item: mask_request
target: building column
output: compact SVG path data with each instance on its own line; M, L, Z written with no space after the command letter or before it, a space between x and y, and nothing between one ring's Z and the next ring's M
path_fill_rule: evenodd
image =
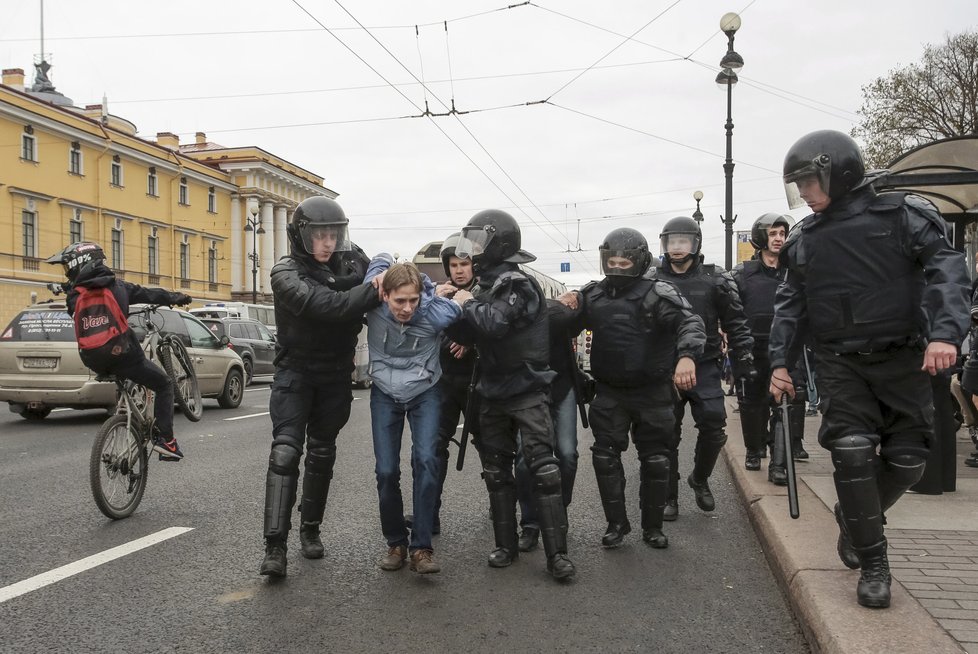
M274 252L275 262L288 254L288 247L286 233L286 228L288 220L288 207L284 205L276 205L274 213Z
M270 272L275 262L274 255L274 204L267 200L262 202L260 213L261 222L265 232L260 238L260 254L261 258L259 291L271 295Z
M231 193L230 245L231 292L237 292L243 291L242 279L244 256L244 238L242 214L242 198L236 193Z

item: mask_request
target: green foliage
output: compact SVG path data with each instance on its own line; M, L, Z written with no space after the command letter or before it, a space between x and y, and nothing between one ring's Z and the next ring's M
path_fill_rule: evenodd
M852 130L852 136L862 142L868 168L884 168L895 158L908 150L923 144L944 138L978 133L978 31L971 31L946 37L943 44L926 46L920 62L895 69L862 88L864 100L859 112L862 121Z

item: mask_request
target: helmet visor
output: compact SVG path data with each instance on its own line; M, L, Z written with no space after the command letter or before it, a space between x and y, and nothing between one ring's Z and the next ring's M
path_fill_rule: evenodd
M341 223L326 224L320 223L305 223L299 227L299 233L301 237L304 249L311 255L330 255L334 252L349 251L351 247L347 224Z
M462 229L455 251L455 256L462 258L474 258L479 256L485 252L494 235L494 228L490 225L484 226L468 226Z
M699 251L700 243L700 239L698 235L690 233L672 233L670 234L665 234L660 238L661 254L671 258L683 258Z
M600 249L601 268L604 275L609 276L638 277L643 273L642 264L646 251L642 249L622 249L618 250Z
M790 173L784 175L783 179L785 187L786 198L790 209L796 209L807 205L807 200L810 190L816 187L820 189L826 196L830 196L831 161L828 155L822 154L817 157L810 163Z

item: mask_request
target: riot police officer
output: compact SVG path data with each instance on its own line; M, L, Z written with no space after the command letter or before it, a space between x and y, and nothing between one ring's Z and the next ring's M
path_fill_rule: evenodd
M703 353L696 361L696 386L681 393L675 408L675 437L670 449L670 484L664 519L675 520L678 516L678 455L685 405L689 403L698 433L695 449L694 467L686 482L694 491L697 506L704 511L714 511L715 503L708 481L727 437L725 433L726 415L721 384L722 340L719 327L726 333L735 378L757 377L753 370L753 341L741 301L732 278L712 265L703 263L700 251L702 240L700 227L693 218L679 216L666 222L660 234L662 258L661 267L650 269L649 274L673 283L691 304L693 312L703 320L706 334L706 343Z
M337 435L349 418L352 401L351 378L354 351L365 311L380 305L377 291L370 285L362 285L369 258L349 240L348 220L338 202L322 197L312 197L298 204L287 232L292 252L273 267L271 274L277 329L276 370L269 403L273 437L267 472L264 518L266 552L259 574L281 577L286 575L286 543L291 526L290 515L296 499L300 457L308 440L300 508L300 538L303 557L321 558L325 551L319 535L335 460Z
M652 261L645 236L632 228L618 228L609 233L599 248L603 279L561 296L562 300L580 312L578 330L585 327L592 330L591 371L596 381L596 392L589 409L589 420L595 441L592 450L592 461L608 526L600 542L607 548L618 547L631 529L625 506L625 478L620 456L628 447L630 433L640 461L640 504L644 542L655 548L668 548L668 539L661 529L671 470L669 456L675 423L673 383L682 391L689 391L696 385L696 362L702 355L706 339L703 322L671 283L644 277Z
M779 266L778 256L795 221L791 216L770 212L762 215L753 222L749 239L755 251L754 258L737 265L731 273L746 313L754 341L753 356L757 375L742 377L737 383L737 392L743 437L746 450L745 469L755 471L760 469L760 459L766 457L769 443L771 445L772 457L768 467L768 480L777 485L787 485L784 445L774 439L769 427L781 420L781 413L775 410L768 389L770 374L770 363L768 357L768 344L777 288L783 282L785 270ZM809 457L803 448L805 405L803 393L797 392L789 410L790 430L795 458L803 460ZM800 350L792 350L791 376L797 390L805 386L804 371L796 364L802 356Z
M521 232L514 218L502 210L484 210L472 217L463 229L455 254L461 258L470 257L479 278L476 297L463 304L463 317L475 343L481 363L476 389L480 398L480 424L479 451L489 498L496 548L489 556L490 567L508 567L518 555L514 467L517 445L517 430L521 432L523 457L533 476L533 490L547 563L547 569L557 580L573 577L576 569L567 555L567 518L562 495L561 474L554 452L554 431L549 409L549 387L556 374L549 368L549 328L545 296L537 281L520 271L518 264L536 260L533 255L521 249Z
M825 130L806 135L789 148L782 171L791 206L807 204L813 212L792 231L780 257L788 273L778 292L770 342L771 392L776 398L795 391L785 368L789 346L799 338L806 323L811 332L819 364L819 384L825 398L819 443L831 452L838 500L835 511L840 525L839 554L847 566L861 568L856 597L862 606L884 608L890 603L890 579L883 515L923 473L933 426L932 392L928 376L953 365L968 326L968 277L963 255L950 247L941 215L925 199L905 193L876 193L864 171L863 157L856 143L844 133Z

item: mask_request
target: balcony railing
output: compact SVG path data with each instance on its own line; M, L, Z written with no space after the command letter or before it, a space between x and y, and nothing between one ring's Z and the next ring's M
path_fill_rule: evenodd
M160 285L160 276L157 274L148 274L148 284L153 285Z
M28 271L35 272L39 271L40 267L39 265L41 261L39 258L29 257L25 256L22 260L22 267L24 271Z

